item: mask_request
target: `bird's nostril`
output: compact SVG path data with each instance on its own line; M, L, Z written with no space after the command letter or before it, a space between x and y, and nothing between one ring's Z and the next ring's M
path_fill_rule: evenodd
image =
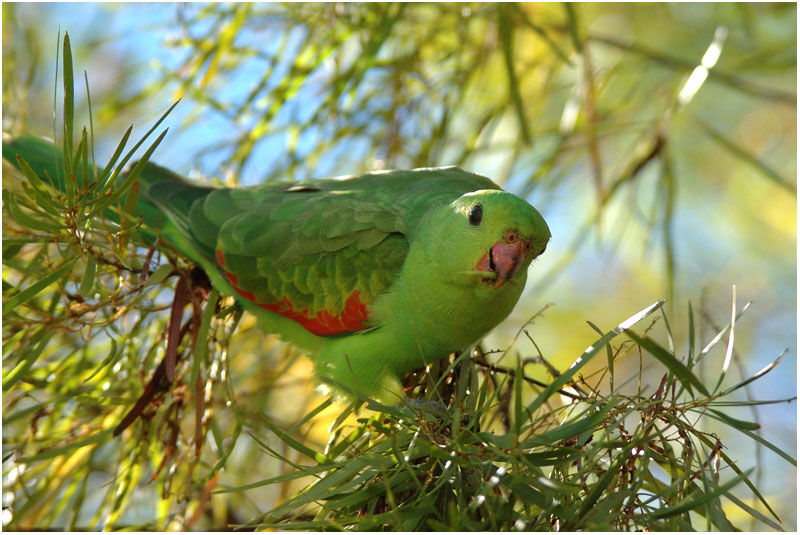
M527 253L531 248L531 240L529 239L525 239L523 243L523 247L525 252Z
M511 230L513 231L508 231L505 236L505 239L506 243L513 244L517 242L518 240L518 236L516 232L516 231Z

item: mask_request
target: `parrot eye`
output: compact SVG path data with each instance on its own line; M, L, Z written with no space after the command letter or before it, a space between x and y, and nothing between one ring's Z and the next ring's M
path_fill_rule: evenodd
M472 208L469 214L469 223L474 226L479 225L482 219L482 204L475 204Z

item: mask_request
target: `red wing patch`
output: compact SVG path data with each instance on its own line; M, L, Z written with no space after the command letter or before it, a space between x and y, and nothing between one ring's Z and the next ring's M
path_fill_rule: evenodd
M335 315L330 311L325 309L318 311L312 317L311 312L308 308L301 311L295 310L293 303L284 296L281 301L274 303L260 303L256 301L254 294L238 287L238 279L236 275L225 270L224 256L221 250L217 249L216 258L219 265L237 293L262 308L281 315L298 323L308 331L319 336L327 336L357 331L369 328L366 304L360 300L360 291L356 290L348 297L341 312Z

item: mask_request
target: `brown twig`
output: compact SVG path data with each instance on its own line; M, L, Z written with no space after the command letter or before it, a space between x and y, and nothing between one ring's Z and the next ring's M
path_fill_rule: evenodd
M191 296L191 290L184 277L180 276L176 287L169 322L167 347L164 361L166 377L170 383L174 380L175 374L175 367L177 359L177 349L181 338L180 333L181 318L183 311Z

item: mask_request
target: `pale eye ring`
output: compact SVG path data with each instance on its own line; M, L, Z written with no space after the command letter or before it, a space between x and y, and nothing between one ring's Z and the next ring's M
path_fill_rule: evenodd
M470 211L469 216L469 223L473 226L477 226L481 223L483 213L482 206L479 202L473 206Z

